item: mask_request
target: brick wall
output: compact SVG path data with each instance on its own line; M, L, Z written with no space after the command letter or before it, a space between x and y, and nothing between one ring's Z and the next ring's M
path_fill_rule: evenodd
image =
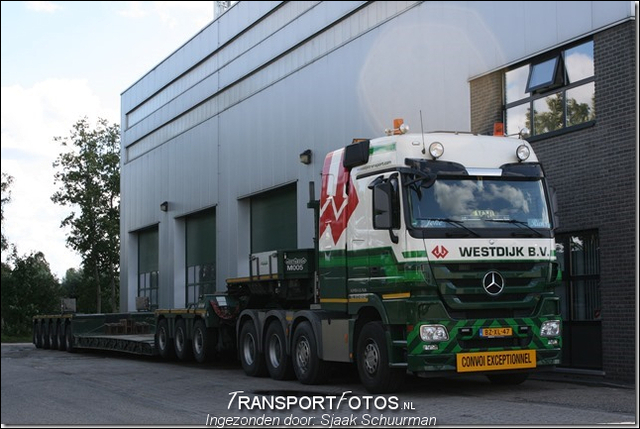
M543 165L551 183L557 188L561 227L558 232L573 232L594 229L598 231L600 244L603 356L603 368L608 379L631 382L635 380L636 314L637 294L635 276L637 260L636 249L637 214L636 210L637 192L637 125L636 34L634 22L627 22L594 35L595 88L596 124L592 127L536 141L531 144ZM501 108L501 101L496 101L495 93L502 90L501 71L471 81L471 129L479 133L489 133Z
M502 103L503 71L498 71L471 81L470 86L471 128L471 132L475 134L488 135L493 135L493 124L497 122L503 122L502 113Z

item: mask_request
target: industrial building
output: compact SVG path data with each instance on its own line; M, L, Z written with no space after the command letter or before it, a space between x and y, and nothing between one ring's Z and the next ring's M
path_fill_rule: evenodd
M196 302L200 293L225 290L225 279L249 274L249 254L268 250L313 247L313 212L307 208L309 181L319 182L325 154L358 138L378 138L399 116L415 131L443 130L491 134L503 124L506 134L521 134L530 141L557 191L561 222L557 235L557 254L563 274L564 354L563 367L624 382L636 378L637 235L637 8L632 1L536 2L358 2L245 2L239 1L122 93L121 210L121 311L135 311L136 296L147 296L154 308L184 307Z

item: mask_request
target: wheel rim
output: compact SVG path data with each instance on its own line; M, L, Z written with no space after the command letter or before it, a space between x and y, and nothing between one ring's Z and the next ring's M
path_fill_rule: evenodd
M204 346L204 337L203 333L201 329L196 329L194 340L194 348L195 352L199 355L203 352Z
M282 344L279 337L277 335L273 335L269 341L268 354L270 362L273 368L278 368L282 362L283 352Z
M254 336L250 333L247 333L244 338L243 345L243 354L245 362L249 365L252 365L256 359L254 358L256 351L256 344Z
M308 371L310 359L310 347L308 339L302 335L296 345L296 359L298 368L304 373Z
M364 368L369 375L372 375L376 373L378 369L380 360L380 353L377 344L371 341L365 346L363 360Z

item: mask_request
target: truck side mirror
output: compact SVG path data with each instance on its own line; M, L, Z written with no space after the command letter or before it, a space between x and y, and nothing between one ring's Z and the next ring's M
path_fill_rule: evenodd
M391 192L391 187L388 181L380 183L373 188L373 225L375 229L390 229L392 226L392 212L391 207L392 203Z
M400 228L400 215L399 198L398 181L397 176L393 176L386 180L378 178L372 183L373 195L373 223L374 229L396 229Z

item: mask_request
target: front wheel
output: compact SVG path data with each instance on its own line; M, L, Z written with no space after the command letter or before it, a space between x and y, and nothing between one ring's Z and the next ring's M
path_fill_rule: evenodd
M295 374L298 380L303 384L313 385L314 384L320 384L327 381L330 367L327 362L319 358L316 340L313 330L310 323L306 321L296 327L293 338L292 347L292 361Z
M371 393L390 393L398 390L403 383L406 373L405 369L394 369L390 368L384 328L381 322L376 321L365 324L357 340L357 366L360 379L365 388Z

